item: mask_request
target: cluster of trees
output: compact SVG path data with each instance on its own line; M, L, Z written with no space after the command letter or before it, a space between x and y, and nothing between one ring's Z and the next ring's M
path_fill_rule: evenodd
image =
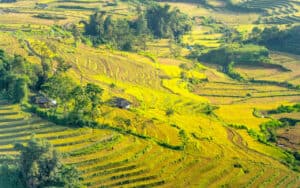
M65 165L61 163L60 156L59 154L48 141L44 140L37 139L33 137L26 145L22 144L16 144L15 149L21 152L19 163L18 165L19 177L21 181L26 187L30 188L53 187L78 188L83 187L80 182L81 180L79 173L74 167Z
M37 92L41 90L42 85L46 83L53 74L58 74L66 72L70 67L70 65L60 58L56 58L57 65L54 70L53 64L49 58L45 56L40 55L41 59L41 64L36 64L28 62L25 58L19 55L15 55L12 57L8 55L2 50L0 48L0 91L10 100L15 103L23 102L27 101L29 91Z
M298 26L291 28L287 30L280 30L278 27L274 26L273 27L262 29L255 27L255 29L254 27L250 36L249 42L264 45L271 49L281 51L297 54L299 54L300 52L300 45L296 42L300 40L300 27Z
M52 98L58 101L58 108L62 108L64 117L68 119L71 123L78 124L78 121L88 121L90 120L95 121L100 112L100 107L102 103L101 97L103 89L96 85L91 83L87 83L86 85L82 86L75 83L71 78L67 76L63 73L59 73L54 75L45 82L42 86L42 91Z
M186 14L181 13L179 9L177 9L171 10L169 5L162 6L156 5L147 9L145 15L146 13L146 19L148 28L153 35L158 38L174 38L175 40L179 40L182 35L191 30L191 22L189 18Z
M265 63L269 62L269 53L268 49L262 46L247 44L246 45L234 43L232 44L221 47L220 48L211 50L206 53L204 53L194 52L193 57L197 58L198 60L203 61L210 62L222 65L227 65L232 62L239 63L250 64L248 65L254 64Z
M83 86L77 84L69 77L64 73L71 67L62 60L58 61L54 74L50 72L52 68L49 68L49 64L44 58L41 64L34 64L29 62L21 56L17 55L10 57L2 50L0 50L0 92L11 101L15 103L24 102L28 101L28 95L32 92L42 92L48 97L57 100L58 105L53 112L55 113L57 109L63 109L64 118L68 117L71 123L76 123L76 121L90 120L94 121L99 114L99 110L101 103L101 97L103 90L95 84L89 83Z
M286 113L299 112L300 112L300 103L295 104L290 106L288 105L281 105L274 110L270 110L269 113L272 114Z
M114 47L118 49L129 51L133 50L135 46L136 47L141 48L145 48L147 39L153 36L156 38L171 38L178 41L183 34L191 30L191 22L188 16L182 13L177 9L171 9L169 5L161 6L156 4L149 7L146 11L142 11L142 9L139 9L137 18L133 20L123 19L124 18L114 19L111 15L107 15L105 12L98 12L90 16L89 22L82 22L85 26L85 35L90 36L94 45L103 44L110 44Z
M28 88L34 89L39 86L37 86L42 76L42 69L40 65L32 64L22 57L18 55L16 55L13 57L8 56L3 50L0 50L0 90L5 94L7 98L16 103L21 102L27 99L28 93Z

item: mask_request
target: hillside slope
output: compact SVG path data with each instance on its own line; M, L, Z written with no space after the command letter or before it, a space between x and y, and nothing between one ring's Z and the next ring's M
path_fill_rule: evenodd
M299 73L300 67L300 57L286 53L271 52L271 60L292 71L285 71L270 67L261 67L237 66L236 70L251 82L234 80L224 73L218 65L198 62L185 57L191 50L185 46L179 45L181 56L174 57L172 45L167 39L149 41L146 51L136 52L125 52L112 49L109 45L94 47L87 42L77 41L67 28L69 24L74 23L82 30L82 25L78 24L80 20L87 19L94 9L105 10L110 14L119 17L134 17L136 2L130 3L118 0L116 6L109 5L109 1L38 1L47 5L45 9L36 6L36 1L28 0L21 0L16 3L8 3L0 4L1 11L0 24L0 47L10 55L19 54L35 64L41 63L41 53L46 51L50 57L60 57L73 66L66 74L79 84L94 83L104 89L103 99L105 103L115 96L128 99L133 104L129 110L112 107L106 103L102 107L101 116L96 120L101 124L110 125L95 129L89 127L75 128L71 125L65 126L57 125L27 112L20 104L11 104L4 98L0 97L0 164L15 164L19 154L13 148L14 143L28 141L32 135L49 140L63 155L63 162L77 167L81 174L87 187L261 187L300 187L300 173L292 169L294 160L291 154L274 143L260 143L255 135L263 135L260 125L271 118L256 115L254 109L265 111L273 109L282 104L293 104L300 101L300 90L276 83L286 82L296 86L300 84ZM249 12L239 14L231 10L222 8L222 1L212 1L210 6L182 2L180 3L169 2L172 7L178 6L181 10L195 17L200 15L217 21L214 26L197 24L197 19L192 31L183 37L183 43L192 46L199 43L205 49L217 48L225 43L222 28L226 26L239 31L246 36L257 23L253 24L262 14ZM282 1L275 1L274 7L266 5L266 1L260 1L261 9L274 9L273 13L290 11L296 15L299 8L297 1L290 1L286 4ZM34 16L41 13L47 13L65 17L65 19L45 19ZM271 26L274 22L262 22L260 28ZM248 1L249 6L253 6L253 1ZM257 80L266 82L253 82Z

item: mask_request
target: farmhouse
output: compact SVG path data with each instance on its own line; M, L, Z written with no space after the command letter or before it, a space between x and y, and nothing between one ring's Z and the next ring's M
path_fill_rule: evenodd
M42 108L47 108L56 107L57 105L57 101L46 97L44 96L34 96L33 98L32 96L31 102L38 105Z
M110 102L112 106L117 107L123 109L129 109L131 104L128 100L124 99L125 98L114 97Z

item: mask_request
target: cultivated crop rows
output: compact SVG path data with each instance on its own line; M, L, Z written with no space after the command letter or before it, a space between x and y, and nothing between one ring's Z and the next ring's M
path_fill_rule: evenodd
M256 160L259 155L247 149L242 138L237 132L228 129L228 140L231 145L218 144L210 141L198 140L202 153L193 146L194 138L184 151L174 151L167 149L148 141L128 135L122 135L112 131L106 130L95 130L87 128L75 129L60 126L47 122L29 114L22 112L19 106L7 104L6 100L0 100L0 129L1 133L0 140L0 149L1 161L7 163L16 161L18 154L13 148L13 144L19 142L24 142L30 138L33 134L39 138L47 138L62 154L64 163L76 166L80 171L84 179L84 183L90 187L147 187L164 186L168 187L176 185L185 186L194 186L188 182L198 182L197 185L206 186L235 185L244 185L247 187L259 185L285 187L289 185L293 187L299 186L299 178L293 174L285 173L282 167L274 168L268 165L272 160L262 156L261 163L251 161ZM243 167L234 167L235 161L241 163ZM13 158L2 158L8 154ZM233 148L240 147L240 151ZM209 151L207 147L211 148ZM234 160L230 159L232 156Z
M300 11L295 7L295 6L292 1L280 0L261 0L257 1L251 0L253 1L245 1L240 5L243 7L251 10L260 10L265 11L265 14L262 19L263 23L272 24L285 24L296 23L300 22L300 17L296 16L295 14Z

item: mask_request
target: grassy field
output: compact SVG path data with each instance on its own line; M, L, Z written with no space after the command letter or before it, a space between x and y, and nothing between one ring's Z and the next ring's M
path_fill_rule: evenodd
M292 104L300 101L300 91L277 85L235 81L222 72L218 66L198 63L184 57L189 51L185 46L179 46L182 55L175 58L170 51L170 44L168 40L154 40L149 42L147 51L138 53L116 51L103 46L95 48L83 43L77 43L69 32L55 28L53 24L62 25L76 23L92 14L94 9L103 10L119 17L133 17L137 4L118 1L117 6L108 6L108 1L73 1L68 2L47 0L38 2L49 5L46 9L35 8L36 1L22 0L12 4L1 3L0 32L0 48L12 55L18 53L33 63L40 63L39 53L44 49L50 57L60 57L73 66L67 73L79 83L93 82L104 88L103 100L107 101L113 96L124 97L133 103L131 110L123 110L104 105L98 121L123 130L123 133L110 129L72 128L53 124L34 115L24 112L19 105L13 105L4 99L0 99L0 163L13 163L19 154L13 149L13 144L26 141L33 135L39 138L47 138L63 155L63 162L78 167L87 187L153 187L157 186L168 187L300 187L300 174L283 164L290 156L285 150L273 144L262 144L248 134L247 130L231 128L231 124L243 125L248 129L254 130L257 134L261 134L260 124L270 120L265 117L257 117L253 112L254 108L265 110L273 109L281 104ZM264 27L272 23L267 22L252 24L260 18L261 13L238 13L224 8L224 2L216 0L209 3L214 9L195 4L170 2L172 7L178 7L191 16L211 17L219 22L219 26L225 25L245 32L250 30L255 26ZM286 82L300 86L300 58L295 55L273 52L271 56L273 62L281 65L290 71L286 71L265 67L250 67L236 66L236 70L248 79ZM192 31L183 37L183 43L191 46L198 44L208 49L218 47L223 44L223 34L214 28L196 23ZM270 14L282 17L288 14L297 15L299 3L288 1L274 4L275 8L265 7L262 0L260 7L268 10ZM66 19L56 20L41 19L33 16L42 12L66 17ZM294 130L279 130L281 134L289 134L296 138L300 127L296 126ZM205 110L208 105L218 106L213 115L206 115ZM205 80L192 85L182 77L182 72L190 79ZM147 140L124 132L129 130L140 135L145 135ZM183 146L181 150L171 149L165 146ZM165 115L168 109L172 109L174 113L169 116ZM5 155L12 155L11 160L1 158Z

